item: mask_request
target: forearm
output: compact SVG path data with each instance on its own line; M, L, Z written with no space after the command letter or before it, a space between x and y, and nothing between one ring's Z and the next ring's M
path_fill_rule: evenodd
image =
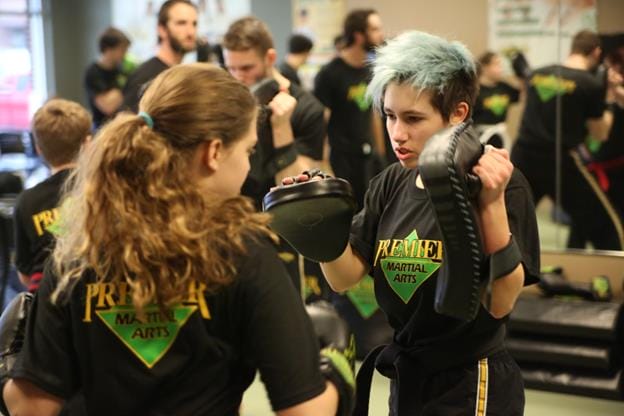
M112 115L116 111L117 111L123 102L123 95L120 89L115 88L108 91L104 93L97 95L94 101L96 105L101 112L107 115Z
M31 279L29 275L24 274L20 272L18 272L18 276L21 283L24 287L28 288L31 282Z
M331 382L327 382L325 391L312 399L289 408L277 412L277 416L302 416L311 414L332 416L336 415L338 408L338 393L336 387Z
M481 210L480 215L484 247L484 251L487 255L491 255L496 252L506 247L510 241L510 231L504 199L501 198ZM524 285L524 269L520 263L511 273L500 277L495 280L492 285L492 290L491 303L489 306L490 313L496 318L500 318L510 313Z
M365 263L355 252L349 243L342 255L335 260L325 263L321 263L321 268L328 283L333 290L337 292L342 292L356 285L367 274L367 268Z
M63 400L44 391L29 382L22 380L11 379L5 385L2 393L7 407L11 415L28 416L37 416L58 415L62 408Z

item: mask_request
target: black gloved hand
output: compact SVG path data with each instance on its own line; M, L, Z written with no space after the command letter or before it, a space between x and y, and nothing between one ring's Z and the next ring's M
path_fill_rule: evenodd
M323 375L336 386L339 396L339 402L337 415L342 416L350 415L354 407L355 389L354 364L355 358L355 342L346 322L341 318L331 304L325 301L319 301L306 305L306 309L310 317L321 346L320 355L320 368Z
M24 339L27 319L30 308L32 302L33 294L28 292L21 292L11 301L2 314L0 318L0 409L4 414L8 414L2 395L3 386L9 380L9 374L22 347Z

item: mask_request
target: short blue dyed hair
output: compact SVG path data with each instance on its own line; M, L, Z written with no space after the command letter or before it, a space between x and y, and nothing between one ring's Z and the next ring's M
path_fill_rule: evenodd
M383 99L386 88L392 82L409 85L418 91L429 91L432 96L432 104L441 114L444 120L449 120L451 114L460 102L466 102L469 106L471 112L478 93L478 80L474 58L467 48L460 42L446 40L440 37L419 31L408 31L391 40L384 46L378 49L376 57L373 63L373 77L368 87L368 93L378 110L383 111Z

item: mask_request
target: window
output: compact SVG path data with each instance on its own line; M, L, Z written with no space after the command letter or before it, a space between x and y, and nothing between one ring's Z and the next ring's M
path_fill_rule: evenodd
M43 30L41 4L41 0L3 0L0 4L0 132L28 130L32 114L43 102L46 97L46 84L43 45Z

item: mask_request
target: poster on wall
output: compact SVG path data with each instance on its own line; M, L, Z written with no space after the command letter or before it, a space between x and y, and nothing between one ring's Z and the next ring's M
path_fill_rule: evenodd
M342 31L342 25L347 9L346 0L292 0L293 21L292 22L293 32L302 34L310 38L315 44L307 63L298 70L304 86L308 88L312 87L314 77L322 65L329 61L335 53L334 40Z
M160 7L164 0L113 0L112 7L112 24L128 35L132 42L129 52L136 61L141 62L153 56L157 48L157 15ZM220 42L222 36L231 22L238 18L251 13L251 0L196 0L198 11L198 37L203 37L211 43ZM192 56L187 59L192 60Z
M568 55L572 37L579 31L585 29L596 30L597 26L596 9L596 0L489 0L489 32L488 45L490 50L502 53L515 49L521 50L525 55L529 63L533 68L561 62Z

